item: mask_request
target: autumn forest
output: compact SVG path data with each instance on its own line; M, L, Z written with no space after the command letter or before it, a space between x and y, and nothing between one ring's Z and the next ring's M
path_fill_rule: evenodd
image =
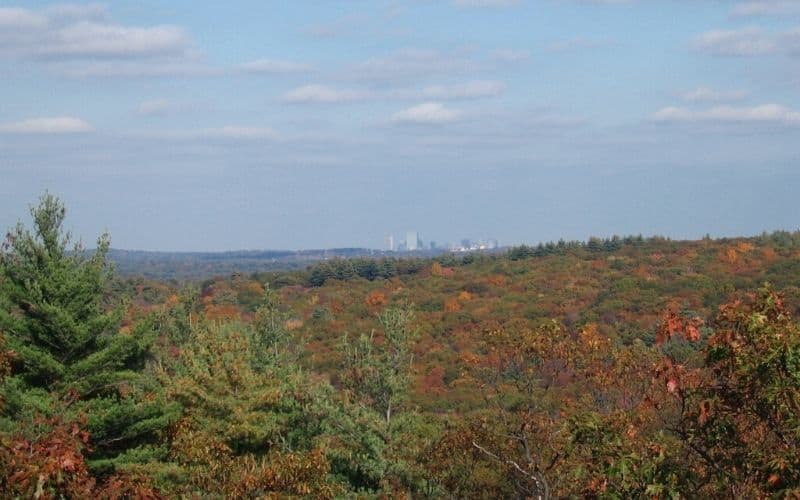
M31 210L31 224L10 228L0 252L0 496L7 498L738 498L797 497L800 493L800 322L800 232L775 232L753 237L687 241L635 236L514 247L495 254L473 253L425 258L344 258L319 261L298 269L230 273L203 280L160 280L116 273L108 258L110 239L106 234L86 247L70 239L68 211L59 199L46 193Z

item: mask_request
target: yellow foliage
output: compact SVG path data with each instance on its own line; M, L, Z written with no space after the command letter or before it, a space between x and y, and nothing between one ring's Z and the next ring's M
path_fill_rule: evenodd
M600 334L597 324L591 323L585 326L579 333L580 344L591 350L597 350L601 348L606 347L609 340Z
M735 248L729 248L722 253L721 258L722 261L730 264L734 264L738 262L739 258L739 254Z
M467 366L475 366L479 365L481 360L478 356L473 353L469 351L465 351L460 354L460 359L461 363Z
M260 294L264 294L264 289L262 285L259 283L255 281L251 281L246 285L246 289L253 292Z
M302 327L304 323L301 319L293 318L294 319L289 319L285 322L285 326L288 330L293 331L291 330L296 330Z
M444 300L444 312L456 312L461 310L461 305L457 298L449 298Z

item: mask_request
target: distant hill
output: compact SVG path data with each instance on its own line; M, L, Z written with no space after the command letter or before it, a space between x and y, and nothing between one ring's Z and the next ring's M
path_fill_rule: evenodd
M166 280L194 280L237 273L250 274L256 272L296 270L303 269L313 263L330 259L401 257L433 257L446 252L442 250L428 250L409 253L401 253L363 248L336 248L332 249L316 249L292 251L288 250L241 250L221 252L169 252L113 249L109 251L109 258L114 264L118 273L123 276L140 276L153 279Z

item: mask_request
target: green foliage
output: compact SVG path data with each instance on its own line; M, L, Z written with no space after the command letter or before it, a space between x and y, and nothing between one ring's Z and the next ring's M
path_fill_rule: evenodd
M286 321L292 316L288 312L281 310L281 305L278 293L267 287L262 297L261 302L256 311L253 321L253 349L255 353L254 363L261 368L287 361L280 359L287 357L292 339L286 326Z
M415 315L411 308L389 308L378 316L382 329L382 337L378 343L374 337L374 332L369 335L362 334L355 342L349 342L345 339L344 349L345 358L341 380L344 387L352 391L356 398L386 417L386 423L390 424L393 411L405 400L410 378L411 363L413 358L411 344L417 336L417 331L413 324Z
M16 358L14 374L2 385L3 397L7 402L0 427L13 429L15 421L32 419L36 413L67 415L76 420L82 414L89 414L88 429L92 436L91 466L112 471L115 465L124 463L127 451L153 446L146 459L157 458L160 432L176 415L176 406L153 400L147 380L140 374L156 335L152 321L145 321L126 334L119 331L121 308L106 310L103 305L104 291L111 273L106 264L109 241L106 235L99 237L96 250L88 254L79 243L70 247L70 236L61 229L66 212L62 202L47 193L31 211L34 223L33 233L20 224L8 234L0 260L0 295L7 306L0 309L0 330L5 331Z
M349 281L356 278L360 278L371 281L378 279L389 279L399 274L413 274L422 269L418 264L420 259L404 259L399 261L395 259L382 259L378 261L371 259L344 259L338 258L313 265L309 270L307 283L311 286L316 287L322 286L329 280Z
M681 387L679 394L681 413L678 429L679 435L704 465L702 478L711 494L757 497L772 495L791 497L800 494L800 329L787 312L782 297L769 287L749 296L746 301L736 301L722 307L716 321L715 330L706 349L706 371L676 378Z
M294 367L279 365L270 348L267 358L262 355L259 336L247 324L199 321L193 329L191 338L184 345L176 362L168 368L162 368L160 375L168 399L180 402L184 410L183 417L175 432L170 456L182 469L183 484L176 486L181 491L214 491L227 494L244 488L245 477L255 469L269 469L273 463L289 459L305 460L316 453L314 447L322 425L320 419L324 417L318 399L325 397L325 389L311 383L305 375ZM267 491L292 491L296 483L281 486L260 486ZM328 466L318 456L313 462L322 468L322 483Z

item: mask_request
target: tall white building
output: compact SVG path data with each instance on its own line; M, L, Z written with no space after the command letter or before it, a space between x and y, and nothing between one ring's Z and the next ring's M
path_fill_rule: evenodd
M388 234L386 238L386 249L389 251L394 251L395 249L394 237L392 234Z
M406 235L406 251L415 251L420 249L420 243L419 236L417 232L409 231Z

